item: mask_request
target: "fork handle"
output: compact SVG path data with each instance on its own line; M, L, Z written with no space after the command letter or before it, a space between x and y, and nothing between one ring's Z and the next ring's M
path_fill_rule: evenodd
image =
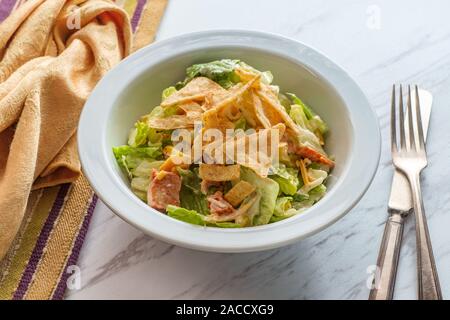
M442 295L437 272L429 233L421 194L420 177L420 172L414 174L408 174L407 176L411 186L412 196L413 200L416 224L417 259L418 281L418 295L420 300L442 300Z
M382 240L377 261L377 271L374 278L375 282L373 287L370 292L369 300L393 300L393 295L399 255L401 246L404 224L404 217L399 213L391 213L391 214L386 222Z

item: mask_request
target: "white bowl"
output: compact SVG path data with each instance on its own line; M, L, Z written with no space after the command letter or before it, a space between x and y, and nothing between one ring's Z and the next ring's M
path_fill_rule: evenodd
M122 218L144 232L162 240L185 247L214 252L245 252L263 250L283 246L322 230L340 218L354 206L366 191L372 180L378 165L380 153L380 134L377 118L361 90L345 71L319 52L299 42L276 35L249 31L212 31L188 34L158 42L142 49L127 58L107 74L96 87L83 109L78 130L78 147L83 170L91 185L103 202ZM238 229L223 229L191 225L171 218L149 207L131 192L128 180L116 163L111 147L126 144L128 131L137 119L159 104L162 90L185 77L185 68L195 63L211 61L222 58L233 58L242 60L258 69L272 71L275 84L280 85L283 92L294 92L307 102L329 124L330 132L327 141L327 152L335 156L336 166L327 182L328 192L324 198L305 212L280 222L262 226Z

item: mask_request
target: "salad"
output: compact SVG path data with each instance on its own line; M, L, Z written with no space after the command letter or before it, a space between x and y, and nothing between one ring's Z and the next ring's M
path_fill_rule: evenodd
M334 166L334 160L323 150L328 129L327 124L306 104L296 94L280 92L280 88L272 83L273 77L270 71L262 72L239 60L224 59L212 62L192 65L186 69L186 78L163 91L160 104L138 120L130 131L127 145L114 147L113 152L118 164L128 177L133 193L150 206L171 217L191 224L224 228L235 228L257 226L276 222L293 216L312 206L326 194L326 179Z

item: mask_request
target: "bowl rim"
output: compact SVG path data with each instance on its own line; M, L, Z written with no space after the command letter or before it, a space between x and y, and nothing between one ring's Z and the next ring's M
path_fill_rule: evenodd
M356 205L370 186L378 167L381 151L381 135L377 116L361 89L345 70L332 61L321 52L299 41L272 33L244 30L215 30L189 33L159 41L141 49L126 58L106 74L99 82L88 99L81 113L77 135L79 154L83 172L98 196L112 211L124 220L146 233L164 241L188 248L216 252L247 252L264 250L283 246L321 231L341 218ZM328 195L307 211L323 212L321 215L301 215L273 224L249 228L229 229L196 226L168 217L149 207L136 197L127 186L120 182L109 162L111 152L106 145L106 134L110 110L127 86L150 68L182 53L196 50L231 46L249 48L264 51L283 57L287 57L319 74L339 94L348 112L354 134L351 154L346 170ZM336 193L337 189L348 187L347 192ZM111 82L119 89L111 92ZM371 139L370 145L363 141L363 137ZM364 124L354 119L365 119ZM348 171L352 167L352 176ZM152 212L159 213L154 215L148 214Z

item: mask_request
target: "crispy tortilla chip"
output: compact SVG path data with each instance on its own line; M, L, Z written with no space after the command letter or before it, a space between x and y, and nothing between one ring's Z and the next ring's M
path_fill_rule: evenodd
M266 114L264 110L263 105L259 97L253 92L252 93L252 100L254 108L255 114L255 115L264 128L269 129L272 125L277 123L272 123L269 119L266 115Z
M266 178L274 162L278 160L280 138L284 135L285 128L284 124L278 124L270 129L262 129L254 133L248 134L241 133L223 142L221 141L213 142L205 147L203 151L203 157L209 159L223 159L223 163L237 163L241 165L252 169L259 175ZM235 150L231 154L230 150ZM224 156L219 157L220 153Z
M241 180L231 189L226 193L224 197L229 203L235 207L236 207L246 198L255 191L256 188L251 184L246 181Z
M242 82L247 82L253 79L257 74L248 70L243 69L243 68L238 67L234 69L235 74L237 74Z
M298 127L292 119L287 113L272 90L267 85L261 84L260 89L256 91L257 95L260 97L263 102L265 109L265 113L269 120L274 121L279 121L285 123L287 127L293 130L297 135L301 134Z
M256 75L252 80L243 85L239 83L228 90L228 94L225 97L212 107L212 109L206 112L219 112L234 102L248 90L260 79L260 75Z
M213 81L205 77L197 77L192 80L184 87L171 95L161 103L161 107L167 107L175 104L179 104L190 101L201 101L205 100L205 97L208 93L213 95L227 92L220 85Z
M327 156L320 143L319 139L313 134L297 125L287 113L284 108L279 102L277 97L273 91L267 85L261 84L261 88L257 92L258 96L260 97L264 104L264 109L266 115L271 118L271 121L278 121L277 117L279 117L279 121L284 122L288 128L287 132L298 140L301 146L306 147L313 150L322 156L321 159L322 162L333 163ZM299 141L306 140L301 138L307 136L308 136L308 144L302 143Z
M205 130L208 129L217 129L224 133L225 133L226 129L233 129L234 127L234 122L227 118L226 115L217 113L218 112L214 112L210 113L206 112L202 115L203 126Z
M263 126L258 119L252 97L252 92L246 91L242 96L237 99L236 104L239 108L240 111L242 115L250 126L251 127L256 129L261 128L263 128Z
M160 130L168 130L186 128L194 128L194 121L201 121L201 113L193 113L186 115L175 115L165 118L151 117L146 120L147 124L152 128Z
M229 166L213 164L200 164L199 169L199 174L200 178L204 180L216 182L225 181L229 181L239 179L240 175L240 165L229 165Z
M193 101L190 101L179 105L179 108L183 110L186 114L191 113L197 112L198 113L203 113L203 109L202 109L201 105Z
M235 117L231 116L231 120L230 115L234 114L231 108L235 109L236 107L235 103L239 97L241 97L246 91L250 89L253 84L258 80L260 76L258 75L246 84L244 86L240 83L234 86L228 90L228 94L221 100L204 113L202 119L204 128L207 129L215 128L220 130L224 133L226 129L233 129Z

